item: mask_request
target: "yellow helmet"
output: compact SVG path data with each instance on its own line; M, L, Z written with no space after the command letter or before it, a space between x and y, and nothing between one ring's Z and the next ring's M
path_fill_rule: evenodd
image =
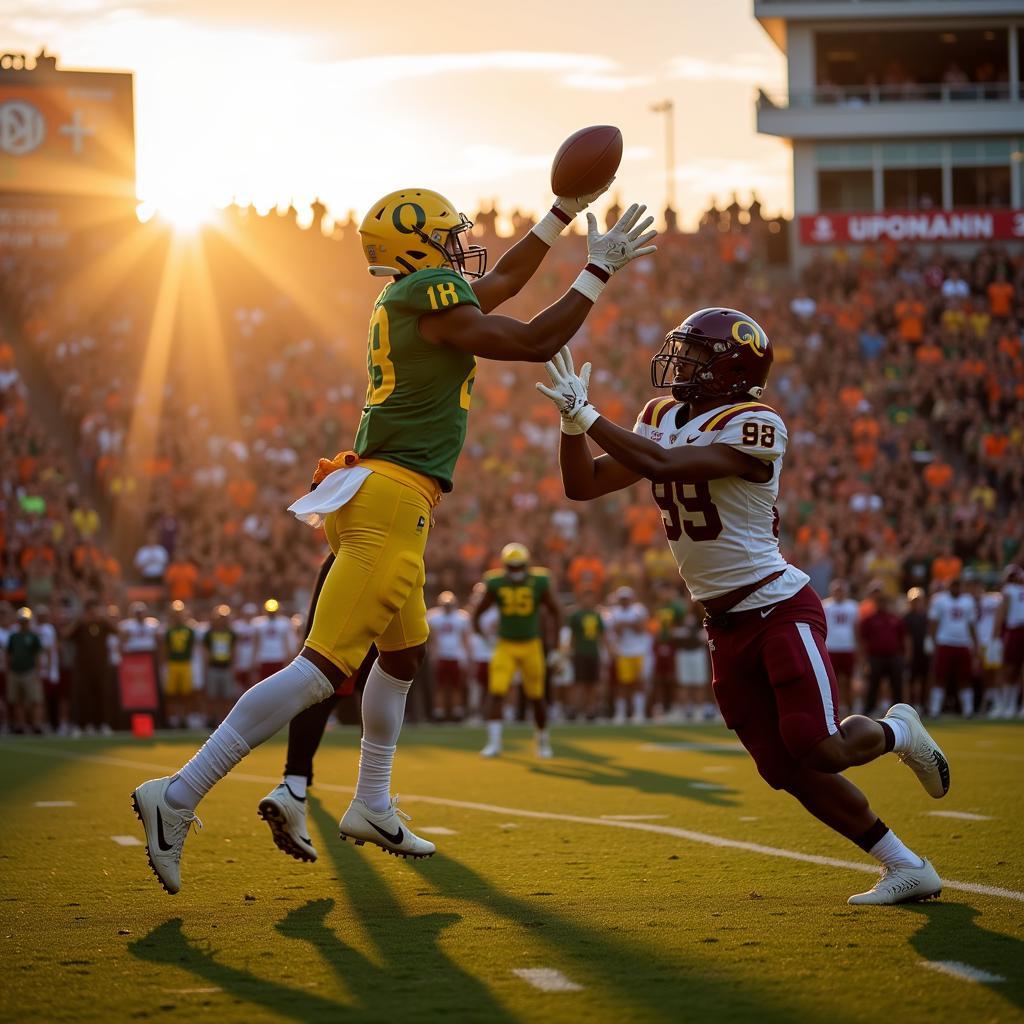
M401 276L428 268L450 267L468 279L480 278L486 270L486 248L475 244L464 245L460 236L469 231L473 223L440 193L424 189L403 189L388 194L374 203L360 224L359 231L370 274L374 276Z
M507 544L502 550L501 555L502 564L509 569L516 569L528 567L530 560L530 553L526 546L517 542Z

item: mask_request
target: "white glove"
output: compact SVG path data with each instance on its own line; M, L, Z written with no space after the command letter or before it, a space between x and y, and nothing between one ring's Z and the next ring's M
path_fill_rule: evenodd
M560 210L571 218L583 211L609 189L614 181L614 177L603 186L589 195L574 197L560 196L555 199L553 207Z
M579 376L575 372L570 348L566 345L545 365L553 387L548 387L538 382L535 388L554 402L561 415L561 430L567 434L584 434L600 415L588 399L588 390L592 364L588 362L582 366Z
M647 208L643 205L632 204L613 227L605 234L599 234L597 220L593 213L587 213L588 229L588 262L597 266L610 275L623 268L632 260L656 251L657 246L648 244L658 234L655 229L648 230L654 220L653 215L640 220Z

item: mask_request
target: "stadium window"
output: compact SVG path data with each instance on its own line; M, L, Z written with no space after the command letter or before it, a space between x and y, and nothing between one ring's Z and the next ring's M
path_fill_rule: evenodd
M873 209L873 197L872 170L820 170L818 174L819 209L824 212L867 211Z
M983 166L953 167L952 172L953 206L1009 207L1011 203L1011 174L1009 165L1004 166Z
M942 207L942 172L940 167L910 168L886 168L883 175L884 205L885 209L898 210L931 209Z

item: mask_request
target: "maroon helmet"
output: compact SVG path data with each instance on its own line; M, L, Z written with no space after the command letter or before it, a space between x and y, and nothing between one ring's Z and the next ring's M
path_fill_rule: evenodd
M773 349L765 331L749 316L734 309L714 307L697 311L668 333L661 348L651 361L652 385L657 388L672 388L673 397L682 402L689 402L699 398L729 398L741 395L761 397L773 359ZM688 377L685 372L687 367L691 368Z

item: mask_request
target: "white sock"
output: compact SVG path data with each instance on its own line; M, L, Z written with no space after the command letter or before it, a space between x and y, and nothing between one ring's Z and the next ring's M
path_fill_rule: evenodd
M503 724L501 720L487 721L488 739L488 744L494 746L500 747L502 742Z
M390 805L390 788L392 767L397 742L403 722L407 695L413 680L400 680L383 671L377 660L371 669L364 687L361 709L363 734L355 797L364 801L371 810L382 811Z
M884 724L892 730L894 737L894 741L893 752L897 754L906 754L909 750L911 733L908 724L900 719L896 718L884 718Z
M885 866L890 868L909 867L917 868L923 866L923 859L918 856L906 846L902 842L891 829L867 852Z
M626 698L620 697L615 699L614 712L616 718L625 718L626 714Z
M286 774L283 781L293 796L300 800L304 800L306 795L307 785L307 776L303 775Z
M928 709L930 717L937 717L941 712L944 703L945 691L941 688L932 688L930 692L929 707Z
M645 709L645 696L642 692L638 692L633 695L633 717L640 718L644 717Z
M538 728L535 731L535 739L538 744L544 744L549 741L549 737L547 728L542 729Z
M961 710L962 714L966 717L971 717L974 713L974 693L973 688L965 688L959 691L959 695Z
M335 689L321 671L300 655L278 672L247 690L238 700L222 724L215 730L206 743L180 771L167 790L167 801L174 807L192 810L217 782L228 774L251 749L268 739L300 712L332 695Z

